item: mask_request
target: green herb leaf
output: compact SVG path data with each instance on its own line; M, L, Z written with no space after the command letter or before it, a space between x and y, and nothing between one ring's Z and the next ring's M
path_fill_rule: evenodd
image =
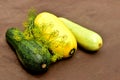
M34 19L35 19L37 15L37 11L36 10L32 8L32 9L29 10L27 19L23 24L24 28L25 26L24 34L26 39L32 39L34 37L33 34L32 29L33 31L34 25Z

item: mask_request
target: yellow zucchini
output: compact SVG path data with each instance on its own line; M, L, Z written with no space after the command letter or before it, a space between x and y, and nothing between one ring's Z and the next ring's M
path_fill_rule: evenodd
M53 14L47 12L43 12L37 15L34 15L33 11L30 15L29 20L27 23L26 29L25 29L24 33L27 39L31 39L33 38L37 41L43 44L48 48L52 55L51 60L53 62L57 62L55 61L59 60L63 58L67 58L70 57L74 54L77 49L77 42L74 36L70 30L58 19L58 17Z

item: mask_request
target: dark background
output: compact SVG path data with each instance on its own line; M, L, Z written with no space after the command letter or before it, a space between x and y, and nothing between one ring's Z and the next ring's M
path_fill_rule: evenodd
M0 80L120 80L120 31L120 0L0 0ZM47 73L43 74L36 75L32 75L27 72L23 69L16 56L15 53L6 42L5 37L5 33L8 28L12 27L16 27L22 30L23 30L23 28L22 24L25 20L27 16L28 10L33 7L39 12L47 11L56 14L54 15L65 17L75 22L95 31L101 35L103 37L104 43L103 47L97 52L94 54L90 54L78 48L77 52L76 53L72 58L61 61L51 65Z

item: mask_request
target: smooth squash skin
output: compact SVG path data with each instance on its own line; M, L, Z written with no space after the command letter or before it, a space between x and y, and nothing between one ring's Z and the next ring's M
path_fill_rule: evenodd
M28 70L29 72L38 73L42 73L47 71L50 64L50 58L51 56L48 50L44 47L43 46L42 44L38 44L36 41L32 40L25 40L22 32L15 28L11 28L7 30L6 35L6 39L9 44L14 48L17 54L17 56L20 61L27 71Z
M62 23L63 22L67 27L74 35L79 45L85 49L91 51L96 51L100 49L102 47L103 43L102 37L97 33L80 25L75 23L76 22L73 22L65 18L61 17L59 17L59 21L60 19Z
M77 43L75 38L71 31L54 15L50 13L46 12L41 12L43 13L38 14L34 21L35 28L34 27L33 32L35 39L36 39L41 42L42 39L43 44L47 44L48 46L48 47L53 55L51 59L51 61L55 62L60 59L65 58L71 57L75 52L77 49ZM39 39L42 38L41 40ZM36 28L36 30L34 29Z

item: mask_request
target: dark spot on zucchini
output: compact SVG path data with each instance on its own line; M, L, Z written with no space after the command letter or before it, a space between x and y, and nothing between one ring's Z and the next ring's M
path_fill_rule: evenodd
M54 55L54 52L50 49L48 49L51 55Z
M101 47L102 45L102 43L99 43L98 46Z
M75 48L73 48L69 53L70 57L71 56L75 53Z

